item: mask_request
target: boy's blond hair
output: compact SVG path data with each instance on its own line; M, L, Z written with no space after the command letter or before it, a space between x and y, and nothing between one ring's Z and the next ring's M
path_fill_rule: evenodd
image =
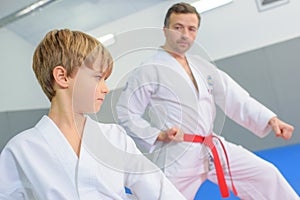
M109 52L97 39L82 32L78 31L73 31L66 29L62 30L53 30L47 33L44 38L37 47L34 53L32 66L35 73L36 77L40 84L44 92L51 102L54 95L55 97L53 70L56 66L63 66L67 72L67 76L71 76L76 72L78 68L84 64L86 66L91 67L96 58L100 56L101 60L101 69L105 73L106 79L111 73L113 64L111 56Z

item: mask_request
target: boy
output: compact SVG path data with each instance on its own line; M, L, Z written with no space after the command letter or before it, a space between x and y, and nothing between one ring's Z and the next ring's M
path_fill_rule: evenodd
M2 151L0 159L0 199L65 199L69 200L84 199L92 200L101 199L125 199L130 198L125 192L124 186L128 187L138 199L185 199L154 165L139 153L135 145L120 126L112 124L99 124L84 114L98 112L106 95L109 91L105 83L112 70L112 58L109 52L94 38L83 32L66 30L51 30L36 48L33 58L33 70L44 92L50 101L51 105L48 116L44 116L33 128L24 131L13 138Z

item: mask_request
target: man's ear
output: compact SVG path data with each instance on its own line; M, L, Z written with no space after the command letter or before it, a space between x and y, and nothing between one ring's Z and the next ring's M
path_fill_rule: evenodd
M56 83L57 84L61 87L63 88L67 88L69 86L67 72L65 68L61 66L56 66L53 70L53 76Z
M164 35L166 36L166 32L168 28L165 26L163 28Z

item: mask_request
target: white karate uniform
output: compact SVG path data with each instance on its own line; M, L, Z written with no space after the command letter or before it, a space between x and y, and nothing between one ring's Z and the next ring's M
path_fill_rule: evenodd
M225 73L219 70L210 63L198 56L185 55L198 87L198 92L191 79L178 61L163 50L159 50L154 56L134 70L121 94L116 108L119 122L131 136L142 150L149 153L148 157L161 168L167 176L188 199L193 199L200 185L207 178L217 183L215 170L210 167L208 150L203 144L186 142L178 143L164 143L156 141L157 137L161 130L166 130L172 127L177 127L182 129L184 133L206 136L213 133L216 114L216 104L223 110L225 114L236 122L245 127L260 137L266 136L272 128L267 125L271 117L275 116L274 113L249 96L250 95ZM245 199L265 200L298 199L297 195L273 165L263 160L241 147L226 141L220 136L226 148L229 157L234 183L240 198ZM230 186L230 178L224 164L224 155L222 155L223 167L228 186Z
M19 200L19 199L38 200L54 199L59 200L94 200L99 199L103 200L110 199L116 200L125 199L166 199L185 199L156 166L142 155L135 145L131 138L127 136L122 127L114 124L101 124L93 120L87 116L81 146L80 156L78 157L66 139L52 120L45 115L34 127L19 134L12 139L8 143L1 153L0 162L0 199ZM129 187L134 195L131 196L125 193L125 186Z

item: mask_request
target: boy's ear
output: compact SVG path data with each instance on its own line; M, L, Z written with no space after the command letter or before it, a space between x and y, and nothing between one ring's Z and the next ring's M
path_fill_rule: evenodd
M67 88L69 85L68 81L67 72L65 68L61 66L56 66L53 70L53 76L55 81L60 87Z

